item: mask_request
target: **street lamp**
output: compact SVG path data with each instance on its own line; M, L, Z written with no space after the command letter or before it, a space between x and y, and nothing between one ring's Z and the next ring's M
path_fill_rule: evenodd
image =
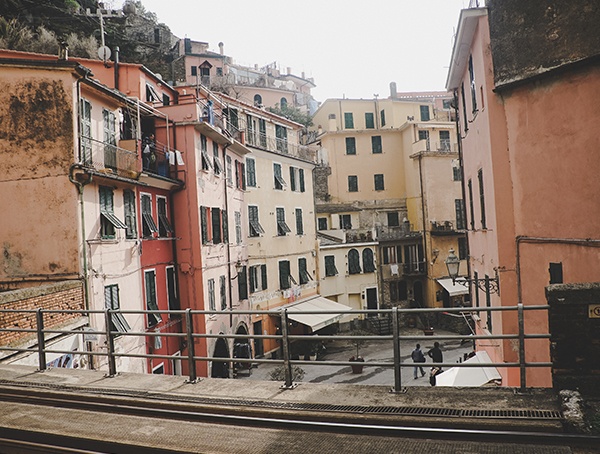
M499 277L497 267L495 270L495 277L491 279L488 275L483 279L475 279L461 278L461 280L456 280L459 274L460 260L456 255L453 248L451 248L445 262L449 275L452 279L453 285L458 284L465 286L469 286L471 283L476 285L481 290L485 292L500 294L499 285Z

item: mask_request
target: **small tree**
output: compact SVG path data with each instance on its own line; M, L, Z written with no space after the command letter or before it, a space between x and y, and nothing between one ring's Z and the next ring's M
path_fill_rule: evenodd
M360 358L360 348L364 346L365 345L367 341L364 339L351 339L353 340L349 340L349 342L352 346L356 348L356 355L353 357L356 359ZM370 333L363 330L355 330L351 332L350 331L349 335L354 336L368 336Z
M285 381L285 365L279 365L274 369L270 372L269 376L270 380L275 381ZM301 367L294 365L292 368L292 381L300 381L304 378L305 372Z

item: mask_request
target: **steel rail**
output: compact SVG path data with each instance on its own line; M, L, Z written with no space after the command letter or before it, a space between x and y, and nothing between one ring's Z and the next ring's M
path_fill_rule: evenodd
M172 420L179 420L227 425L300 430L309 430L334 433L419 438L423 437L452 440L473 441L571 446L583 446L596 447L600 445L600 436L559 433L480 429L475 429L413 426L377 423L360 423L335 421L332 416L328 421L320 412L319 417L324 419L301 419L302 415L295 411L293 418L253 416L246 411L242 414L226 413L221 409L199 411L191 409L194 403L180 403L164 402L158 405L156 401L147 402L143 399L133 399L87 395L86 401L63 392L38 391L20 388L11 391L0 387L0 400L26 404L49 406L57 408L70 409Z

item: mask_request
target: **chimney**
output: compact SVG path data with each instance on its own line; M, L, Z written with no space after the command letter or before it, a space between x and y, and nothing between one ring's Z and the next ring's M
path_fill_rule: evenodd
M304 78L305 80L305 74L304 70L301 74L303 80Z
M118 46L116 46L114 50L114 85L116 90L119 90L119 54L120 50Z
M67 61L68 59L68 47L67 43L64 41L59 44L59 50L58 59L63 61Z
M224 44L223 42L219 42L218 47L219 45L220 55L224 55Z
M287 67L287 75L291 75L291 67Z
M391 82L390 85L390 95L392 99L397 99L397 86L395 82Z
M258 64L254 64L254 69L257 70L258 70Z
M334 132L337 130L337 126L336 115L334 114L329 114L328 121L328 131L330 132Z

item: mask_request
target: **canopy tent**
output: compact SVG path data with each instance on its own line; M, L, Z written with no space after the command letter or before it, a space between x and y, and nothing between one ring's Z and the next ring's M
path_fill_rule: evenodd
M476 387L483 386L491 382L502 378L495 367L453 367L441 373L436 376L436 386L472 387ZM486 351L481 351L476 353L474 357L468 359L462 364L475 363L491 363L492 361Z
M282 307L288 310L288 318L292 320L307 326L314 332L325 327L337 322L342 318L343 314L339 313L319 314L311 314L299 313L306 311L348 311L352 309L345 305L337 303L319 295L305 300Z
M454 284L451 278L436 279L439 284L448 292L451 297L456 296L469 294L469 290L468 285L457 283L461 281L466 283L466 279L459 276Z

